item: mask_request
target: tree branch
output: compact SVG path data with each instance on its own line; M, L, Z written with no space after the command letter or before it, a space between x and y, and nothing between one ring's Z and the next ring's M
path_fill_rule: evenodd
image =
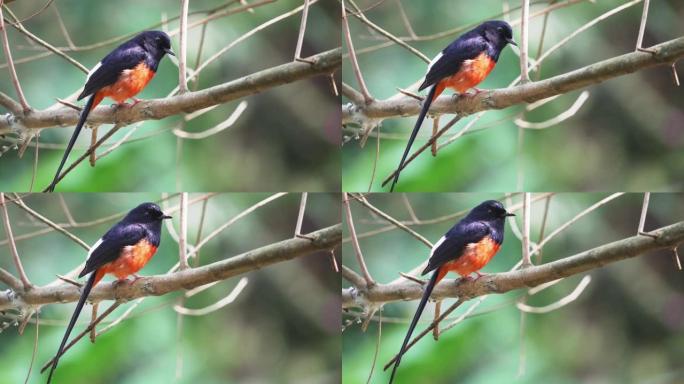
M640 235L627 238L603 245L566 258L521 270L488 275L473 281L447 280L435 287L431 297L437 299L459 297L462 301L493 293L503 293L516 289L536 286L543 283L589 271L617 261L638 256L650 251L670 249L684 242L684 221L650 232L655 238ZM402 281L397 283L387 284L379 284L373 287L356 287L342 289L342 302L343 308L357 307L370 303L382 303L403 300L418 300L424 292L420 285L410 281Z
M114 123L132 123L144 120L159 119L182 113L188 113L262 92L270 88L297 81L314 76L332 73L341 66L341 47L306 58L312 63L292 62L257 72L235 80L195 92L190 92L180 95L163 99L155 99L143 101L130 108L112 108L108 106L99 107L92 111L88 119L91 124ZM77 123L79 116L79 112L65 106L64 108L36 111L19 115L8 115L0 116L0 134L8 133L14 129L31 128L43 128L55 126L70 126Z
M509 88L485 91L473 96L455 98L449 95L440 96L431 106L432 113L472 114L483 110L500 109L524 102L529 103L568 92L647 68L662 65L669 65L684 56L684 36L647 48L654 53L642 52L633 52L595 63L570 72L539 81ZM415 115L419 113L421 106L421 101L405 96L396 96L385 100L376 100L366 105L348 103L342 106L342 124L352 123L360 125L369 120L376 119L376 125L384 118Z
M158 296L177 290L190 289L216 281L223 280L277 263L308 255L318 251L332 249L340 245L342 234L341 224L338 224L307 234L307 239L298 238L285 240L255 249L233 257L200 267L180 271L172 274L143 277L129 284L120 284L116 286L112 283L98 285L90 294L89 299L95 301L121 299L129 300L147 296ZM4 310L26 306L75 301L79 299L80 293L77 288L69 284L61 284L57 286L33 288L29 291L0 291L0 310Z

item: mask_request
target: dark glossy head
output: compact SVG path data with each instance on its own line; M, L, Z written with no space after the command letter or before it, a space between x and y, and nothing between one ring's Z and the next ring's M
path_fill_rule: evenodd
M160 222L164 219L170 219L172 216L165 215L161 209L158 205L150 202L141 204L129 212L126 216L123 221L130 223L138 223L142 224Z
M470 211L467 217L471 220L476 221L491 221L499 219L503 219L508 216L515 216L514 214L508 213L504 207L500 202L493 200L489 200L481 203Z
M165 32L159 31L144 31L132 39L137 43L154 56L159 61L165 54L176 55L171 49L171 44L169 36Z
M482 23L475 29L487 40L499 49L503 49L507 44L518 45L512 38L512 28L506 21L493 20Z

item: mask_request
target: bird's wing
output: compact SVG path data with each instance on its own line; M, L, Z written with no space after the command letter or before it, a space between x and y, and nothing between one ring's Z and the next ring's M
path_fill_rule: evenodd
M100 89L116 82L123 71L128 69L132 69L146 59L146 52L138 45L124 46L119 47L106 56L103 60L94 67L89 74L82 92L78 98L79 100L87 96L96 92Z
M489 226L481 222L472 222L464 225L456 225L439 240L434 246L432 250L428 265L422 273L425 274L442 266L444 263L455 260L462 256L464 250L467 245L478 242L490 234L491 230Z
M487 42L480 34L466 34L453 42L437 55L430 64L424 81L418 90L424 89L458 72L465 60L472 60L478 56L487 49Z
M125 225L116 225L109 230L92 248L90 252L84 268L78 276L81 277L99 268L105 264L113 261L120 256L121 252L124 247L136 244L146 236L147 232L143 226L138 224L127 224Z

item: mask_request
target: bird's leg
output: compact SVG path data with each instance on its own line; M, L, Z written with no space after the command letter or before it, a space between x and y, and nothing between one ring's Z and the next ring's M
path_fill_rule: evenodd
M485 276L489 275L487 274L478 272L480 271L475 271L475 272L477 276L475 279L476 280L477 280L482 277Z

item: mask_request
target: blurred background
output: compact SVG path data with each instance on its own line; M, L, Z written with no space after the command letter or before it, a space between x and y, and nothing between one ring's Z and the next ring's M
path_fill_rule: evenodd
M334 271L329 252L320 252L263 268L222 282L186 300L182 305L194 309L206 307L226 297L243 276L249 281L234 303L203 316L184 316L179 327L179 316L173 309L184 292L175 292L159 297L148 297L121 323L97 338L95 345L83 340L63 356L55 373L55 383L339 383L341 341L339 335L340 279ZM63 194L64 202L75 222L71 224L58 195L26 195L24 202L39 213L58 223L91 245L126 212L141 202L161 200L159 194ZM231 225L200 250L199 265L206 265L272 243L292 238L299 208L301 194L289 194L274 200ZM34 284L44 285L75 268L85 259L86 251L63 235L53 231L25 239L21 237L45 228L11 203L9 213L20 256L27 274ZM29 369L36 330L35 323L28 323L23 336L18 335L14 320L15 311L0 313L0 383L23 383ZM47 305L41 308L38 348L29 383L44 383L47 376L38 374L39 368L55 354L75 305L70 303L62 305ZM248 207L266 198L269 194L235 194L218 194L208 199L201 239ZM309 194L302 232L306 233L339 223L339 199L336 194ZM178 260L178 248L167 228L163 228L161 245L156 255L139 274L143 276L166 273ZM194 245L204 203L199 201L189 206L188 237ZM16 273L3 230L0 245L0 267ZM78 334L90 319L90 306L86 306L72 335ZM98 329L122 315L135 302L129 302L114 311ZM179 203L175 194L161 204L168 211ZM190 193L189 202L204 196ZM178 211L172 222L178 232ZM104 311L112 302L100 304L100 312ZM105 218L98 225L91 221ZM182 374L176 379L178 368Z
M666 66L639 71L589 87L589 98L574 116L559 124L540 130L526 129L519 157L519 130L513 121L523 112L524 104L497 111L488 111L464 136L439 151L436 158L424 152L403 171L397 187L399 191L595 191L603 190L654 191L680 191L684 185L681 176L684 169L684 115L682 111L684 88L675 86L670 69ZM578 35L544 61L541 67L541 80L607 59L634 51L642 12L642 1L583 1L531 1L531 15L555 3L559 8L549 15L542 53L589 21L621 5L633 4ZM495 19L518 20L521 1L481 0L476 3L464 1L434 0L426 7L424 2L401 1L406 16L420 41L408 39L407 43L432 58L459 35L484 20ZM375 98L385 99L422 80L428 64L395 43L379 49L386 41L350 15L351 31L361 70L370 92ZM352 125L344 128L345 142L343 149L343 190L368 191L376 155L376 136L371 136L363 149L354 137L360 130ZM380 182L397 167L417 116L402 118L389 118L382 123L379 158L372 191L381 191ZM677 0L661 0L651 3L643 43L645 47L684 36L684 2ZM377 3L371 0L357 2L370 20L397 36L409 37L396 0ZM503 52L496 68L479 87L483 89L505 88L520 74L519 59L514 50L508 46ZM543 122L570 108L583 90L578 89L524 115L524 121ZM530 58L537 58L544 17L540 16L530 21ZM358 90L358 85L346 55L343 64L343 81ZM432 120L426 119L413 150L424 144L431 134ZM441 138L440 143L454 135L472 120L472 116L462 120ZM428 36L459 27L463 30L434 39ZM513 28L514 39L520 40L520 25ZM506 4L512 12L506 17L500 15ZM453 116L444 114L440 124L445 125ZM531 79L539 79L538 73L532 72Z
M180 125L183 116L171 116L159 121L145 121L120 148L97 162L95 169L83 163L59 184L57 191L164 191L173 190L196 191L264 191L275 190L304 191L334 191L340 188L339 119L339 98L334 95L328 76L319 76L266 90L259 94L242 99L248 102L248 107L233 126L205 139L178 141L172 131ZM147 29L177 29L181 3L156 0L148 1L125 0L114 2L83 2L75 0L60 0L23 24L29 31L58 47L90 69L123 40L92 49L86 46ZM191 90L206 88L249 75L293 60L301 19L300 11L260 31L228 51L202 71L197 84L189 83ZM86 74L56 55L30 59L46 51L8 25L9 38L20 81L29 103L36 109L44 109L56 103L56 98L65 99L84 85ZM195 69L202 33L206 34L201 53L201 62L259 25L302 6L303 1L281 0L255 7L253 13L243 12L210 21L205 31L199 25L188 32L188 65ZM304 58L340 46L339 8L335 2L319 1L311 5L302 52ZM20 160L13 146L17 138L9 136L0 140L0 176L3 190L28 191L31 182L34 154L33 143ZM44 129L41 134L36 187L42 190L51 180L74 127ZM137 97L145 99L166 97L178 84L178 68L170 59L164 58L152 83ZM219 105L211 111L188 122L183 129L189 132L202 132L227 120L241 100ZM200 0L190 2L189 24L207 17L207 11L223 6L220 10L242 7L238 1ZM16 1L6 6L22 20L41 10L43 3ZM3 56L0 71L0 91L17 98ZM67 165L85 151L90 143L90 130L83 130ZM71 49L62 33L56 8L71 39L78 49ZM122 139L133 127L128 125L107 141L112 144ZM172 48L179 52L178 34L172 37ZM113 126L104 124L99 130L100 138ZM157 26L163 20L171 21L164 27ZM107 98L102 105L112 104ZM106 143L97 153L108 148Z
M527 293L523 290L488 296L464 321L442 334L436 343L430 334L404 355L395 379L396 383L618 383L684 383L684 369L681 363L684 347L684 272L677 269L670 251L652 252L571 277L527 299L527 305L538 307L553 303L572 292L586 274L592 280L576 301L546 314L526 314L523 319L515 303ZM343 313L343 384L367 383L377 346L379 350L371 383L387 383L390 374L381 368L398 352L418 301L388 303L377 315L383 318L381 339L378 347L378 321L371 321L366 333L361 332L360 323L355 321L360 310L355 308ZM388 224L359 204L352 202L352 212L362 251L372 277L379 283L390 283L428 259L429 249L409 234ZM626 194L615 199L588 214L550 241L543 249L542 262L555 261L594 247L636 235L643 199L643 194ZM447 216L473 207L485 199L502 199L500 194L424 194L414 193L405 195L421 224L414 225L402 194L368 195L369 202L409 226L434 243L459 219ZM608 195L596 193L561 193L551 197L545 235ZM645 226L647 231L681 221L684 216L684 194L652 194ZM505 241L499 253L482 271L487 274L510 270L521 258L521 241L512 233L510 218L505 229ZM545 202L544 198L532 203L531 240L538 242ZM359 272L348 231L344 234L343 264ZM432 303L427 306L414 335L426 328L432 320L435 307ZM467 302L449 316L443 327L464 313L477 299ZM442 303L443 311L456 300L450 299ZM515 195L512 204L519 204L523 196ZM522 228L521 209L515 219ZM446 277L453 279L458 276L452 273ZM343 288L351 284L344 280ZM533 263L540 264L533 255ZM524 358L521 372L521 354Z

